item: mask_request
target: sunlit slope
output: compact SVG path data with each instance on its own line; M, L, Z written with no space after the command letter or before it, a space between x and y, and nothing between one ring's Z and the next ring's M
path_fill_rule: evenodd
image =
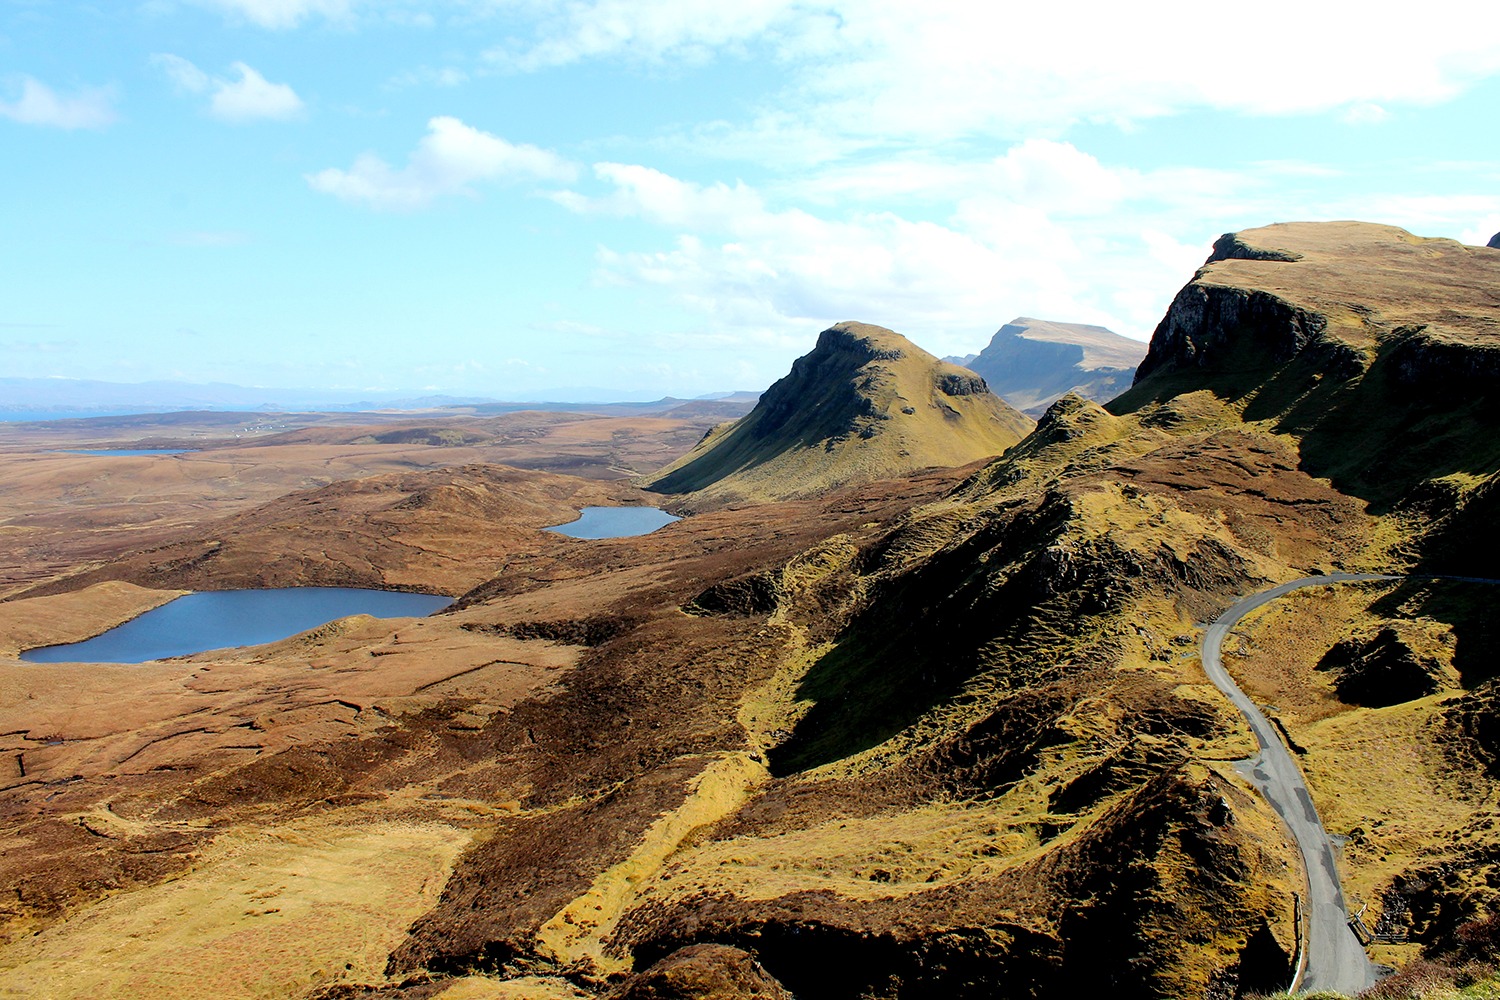
M772 500L811 495L829 488L903 474L922 468L956 466L1001 453L1030 430L1032 422L989 391L983 379L962 368L941 361L888 329L849 321L823 331L814 350L795 362L790 373L772 386L748 416L713 430L691 453L645 480L646 487L661 493L695 493L690 502L699 505L738 500Z

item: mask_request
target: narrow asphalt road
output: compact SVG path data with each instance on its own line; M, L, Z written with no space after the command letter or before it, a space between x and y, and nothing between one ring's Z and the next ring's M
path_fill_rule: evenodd
M1375 983L1374 968L1348 925L1348 916L1331 841L1323 827L1300 770L1269 720L1233 681L1222 665L1221 646L1228 633L1250 612L1293 591L1304 588L1342 583L1402 579L1388 575L1338 573L1297 579L1248 597L1223 612L1208 628L1202 643L1202 661L1207 675L1247 718L1259 744L1260 754L1250 762L1248 776L1289 827L1302 856L1308 880L1304 909L1308 920L1305 970L1292 988L1304 991L1331 991L1352 996Z

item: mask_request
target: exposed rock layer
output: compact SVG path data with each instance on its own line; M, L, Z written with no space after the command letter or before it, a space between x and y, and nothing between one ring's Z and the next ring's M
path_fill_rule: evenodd
M1106 402L1129 387L1133 374L1146 352L1146 344L1115 334L1104 327L1048 321L1020 317L1002 326L981 353L965 365L985 378L992 391L1023 412L1037 417L1065 393L1071 392L1098 402Z

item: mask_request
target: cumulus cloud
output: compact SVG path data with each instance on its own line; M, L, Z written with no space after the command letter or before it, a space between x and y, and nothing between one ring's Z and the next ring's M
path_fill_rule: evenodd
M0 116L20 123L67 129L89 128L94 129L105 127L116 120L113 88L82 88L70 95L60 94L29 75L20 79L20 93L15 101L0 100Z
M213 115L224 120L239 122L263 118L284 119L296 117L303 111L303 103L289 85L271 83L245 63L235 62L231 69L240 75L236 81L216 80L210 106Z
M555 153L529 144L514 144L468 125L453 117L441 116L428 121L428 132L410 155L406 167L396 170L373 152L358 156L349 170L330 168L305 177L312 188L350 202L361 202L383 209L417 209L444 195L473 195L473 183L530 180L568 182L576 177L576 167Z
M673 232L669 247L652 251L599 251L599 279L605 283L654 289L704 317L706 326L677 346L753 341L777 348L835 320L857 318L893 326L937 352L975 350L994 327L1020 313L1107 324L1126 334L1146 336L1175 290L1205 257L1208 246L1187 246L1144 224L1130 206L1154 201L1167 185L1154 175L1110 168L1067 144L1037 141L1019 144L989 163L959 169L939 164L926 180L915 163L865 179L841 171L840 185L927 192L955 180L954 169L966 170L944 222L929 221L874 207L821 214L801 206L778 207L768 196L743 184L694 184L640 165L597 163L593 175L607 190L594 196L567 191L556 199L572 211L638 218Z
M233 62L231 69L238 79L210 76L188 60L172 54L159 53L152 56L151 61L166 74L180 90L195 94L210 94L209 113L220 120L239 123L261 119L284 120L300 116L304 110L303 102L290 85L271 83L253 68L242 62Z

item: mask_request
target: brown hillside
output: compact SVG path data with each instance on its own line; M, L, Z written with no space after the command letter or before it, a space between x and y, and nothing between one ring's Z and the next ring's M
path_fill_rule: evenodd
M1244 418L1296 437L1302 467L1386 511L1405 516L1414 541L1426 531L1424 550L1430 566L1489 576L1500 548L1493 512L1500 507L1500 438L1492 430L1500 421L1500 254L1442 239L1423 239L1394 227L1355 222L1283 224L1224 236L1194 279L1180 291L1157 331L1131 391L1110 405L1119 414L1205 387Z

